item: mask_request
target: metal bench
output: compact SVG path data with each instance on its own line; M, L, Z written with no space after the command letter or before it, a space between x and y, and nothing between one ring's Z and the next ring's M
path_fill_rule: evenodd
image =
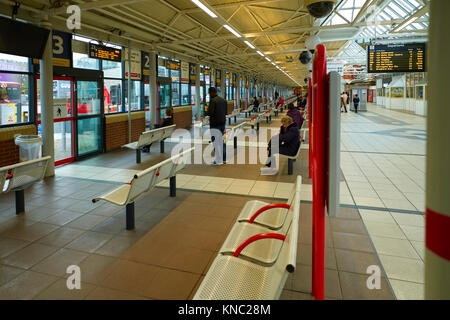
M151 130L143 132L139 137L138 141L127 144L121 147L123 148L127 148L131 149L136 150L136 163L141 163L141 150L143 147L153 145L151 144L155 142L160 141L160 152L164 154L164 141L166 138L170 138L172 134L175 129L176 125L172 125L170 126L164 127Z
M223 138L224 148L226 148L226 143L232 139L233 139L233 145L235 150L237 147L237 133L239 130L244 128L248 123L244 121L238 125L226 131L225 132Z
M251 117L251 113L253 112L253 105L249 105L247 109L240 111L240 112L245 114L245 118L247 118L247 113L249 117L250 115Z
M260 122L264 117L265 113L260 113L259 115L252 117L250 121L248 122L253 130L256 125L256 130L259 131Z
M287 158L288 160L288 175L292 175L293 173L293 165L295 161L296 161L300 154L301 148L301 140L300 143L297 153L295 154L297 155L291 156L280 154L279 153L280 158Z
M24 190L36 182L44 179L46 170L51 157L47 156L41 158L15 164L0 168L0 193L7 193L11 191L15 192L16 215L25 212L25 197Z
M176 197L176 173L185 167L186 163L185 155L190 153L195 149L190 147L190 149L172 157L166 160L136 174L130 183L122 185L92 200L93 203L103 200L119 206L126 206L126 229L130 230L134 229L135 222L134 215L134 203L140 196L149 191L158 183L168 178L170 179L170 197Z
M235 124L237 121L237 116L241 114L240 108L236 108L238 109L234 109L231 113L226 116L227 120L228 118L229 124L230 126L231 124L231 118L235 117L234 118Z
M271 233L256 234L244 241L237 249L232 256L220 254L216 257L199 287L193 299L196 300L274 300L279 298L284 287L288 274L295 271L296 263L297 245L300 203L295 201L294 206L292 219L287 229L287 234ZM269 265L252 262L242 258L241 253L245 250L248 245L252 245L258 241L265 241L269 239L276 239L281 242L278 255L275 262Z
M218 252L225 255L232 255L245 240L257 234L275 232L279 234L286 235L289 227L295 215L300 215L295 209L299 210L301 185L301 177L299 176L290 198L287 203L283 204L268 205L254 212L248 221L239 219L232 228L226 240ZM281 247L281 242L274 239L265 239L267 240L255 242L241 251L242 258L247 259L250 261L267 265L275 263ZM272 228L265 225L258 224L255 219L262 216L262 221L267 220L267 222L277 224L277 229ZM272 208L284 208L279 211L266 210L267 207ZM271 215L275 218L270 219Z

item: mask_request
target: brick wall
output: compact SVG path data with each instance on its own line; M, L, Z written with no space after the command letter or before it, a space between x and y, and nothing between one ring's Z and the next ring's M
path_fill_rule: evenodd
M26 126L21 126L4 128L0 129L0 167L9 165L17 163L20 161L19 156L19 147L15 145L14 138L14 134L21 134L25 135L36 134L36 127L33 125L24 125Z
M106 145L105 149L108 151L119 148L124 145L128 143L128 114L121 114L119 115L114 115L106 116L105 123L105 139ZM132 133L132 140L133 142L138 140L141 133L145 131L145 112L137 112L132 114L132 119L131 123Z

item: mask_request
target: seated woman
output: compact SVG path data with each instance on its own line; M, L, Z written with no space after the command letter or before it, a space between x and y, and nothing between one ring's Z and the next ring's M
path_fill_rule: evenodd
M296 109L293 103L290 103L288 106L288 111L286 115L292 118L295 124L296 124L299 130L300 128L301 130L304 119L303 117L300 113L298 109Z
M160 124L155 124L154 129L170 126L174 124L173 117L173 109L171 108L167 109L166 108L165 117L163 118L163 122ZM144 146L142 149L143 152L150 152L150 149L151 145L147 145L149 146Z
M272 151L272 146L274 139L279 139L279 149L278 153L283 155L292 156L296 155L298 150L300 147L300 138L299 129L290 116L285 116L281 118L282 127L281 125L280 130L280 134L272 137L269 143L268 150L268 159L266 165L267 168L261 168L261 174L266 175L273 175L278 173L278 169L276 164L276 160Z

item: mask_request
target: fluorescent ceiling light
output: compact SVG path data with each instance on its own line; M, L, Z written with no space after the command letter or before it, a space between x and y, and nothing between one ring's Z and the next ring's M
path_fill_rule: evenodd
M242 37L240 34L231 27L229 25L225 25L223 26L237 37L239 38Z
M244 43L246 43L251 49L255 49L255 47L248 41L244 41Z
M267 57L264 58L268 61L271 62L271 60Z
M394 32L396 32L400 31L406 27L411 24L419 18L416 16L411 18L407 21L395 29Z
M205 12L210 16L213 18L217 18L217 15L212 12L211 10L198 0L190 0L194 3Z
M264 55L261 51L257 51L257 52L260 56L264 56Z

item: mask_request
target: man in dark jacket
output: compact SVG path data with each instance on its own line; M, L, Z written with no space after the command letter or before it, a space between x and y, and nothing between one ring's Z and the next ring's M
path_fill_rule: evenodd
M285 116L281 118L282 125L280 129L280 134L272 137L268 147L268 160L266 164L266 168L261 168L261 174L266 175L273 175L278 173L278 169L276 164L276 160L272 151L272 146L274 139L279 139L279 149L277 153L290 156L295 156L300 148L300 137L299 130L297 126L294 122L292 118L288 116Z
M210 102L206 114L209 118L212 140L214 146L215 154L215 160L213 164L221 165L225 160L225 156L223 152L223 135L225 130L227 107L227 102L221 97L217 95L217 91L215 87L210 87L208 92L210 96Z
M255 96L253 99L253 112L257 112L259 111L258 108L260 103L257 97Z
M354 98L353 97L353 102L355 110L355 113L358 113L358 105L359 107L360 100L357 94L356 94Z

